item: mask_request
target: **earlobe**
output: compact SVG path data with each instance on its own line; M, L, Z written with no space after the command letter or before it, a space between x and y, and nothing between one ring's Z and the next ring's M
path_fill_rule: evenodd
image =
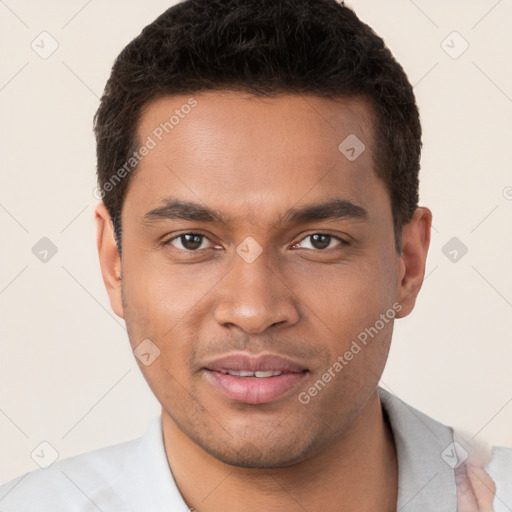
M97 230L96 239L101 271L103 279L110 301L111 306L113 310L119 317L124 318L124 313L122 304L121 281L121 262L115 238L115 234L112 219L107 209L103 203L99 203L95 210L95 218Z
M402 228L402 251L398 261L397 277L398 301L402 306L400 313L397 318L405 317L413 310L417 296L421 288L423 282L428 251L430 243L430 238L432 218L432 213L428 208L422 207L418 207L409 223Z

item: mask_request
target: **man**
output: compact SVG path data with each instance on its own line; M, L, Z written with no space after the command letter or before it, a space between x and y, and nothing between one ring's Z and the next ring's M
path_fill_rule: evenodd
M418 205L418 175L422 132L411 84L380 38L346 7L331 0L188 0L166 11L125 48L116 61L95 119L98 165L97 243L104 282L115 313L125 320L130 341L147 381L163 410L143 438L63 460L4 485L0 490L1 511L246 511L443 511L512 510L512 451L502 448L489 455L454 436L453 430L425 416L378 387L391 342L394 320L410 314L423 280L430 237L431 211Z

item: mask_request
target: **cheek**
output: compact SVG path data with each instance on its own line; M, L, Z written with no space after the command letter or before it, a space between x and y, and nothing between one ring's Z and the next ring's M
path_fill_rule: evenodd
M188 338L181 327L182 318L186 316L188 305L180 291L174 286L170 288L172 280L166 280L160 272L143 272L140 267L138 272L125 273L131 277L123 284L123 300L125 304L125 319L129 341L141 371L150 388L161 403L171 404L173 408L180 407L184 388L188 388L187 363L189 359L190 346L185 342Z
M305 314L324 326L326 334L342 334L343 338L355 336L358 331L374 323L393 303L396 285L390 272L387 263L378 258L370 259L362 258L358 261L352 261L334 266L324 267L309 267L307 271L296 272L290 277L294 291L305 307Z
M194 358L194 351L200 339L198 330L201 323L207 323L211 311L206 307L209 303L209 298L219 280L218 269L200 274L190 266L186 265L171 267L161 254L157 257L152 254L141 251L137 253L126 251L123 297L127 330L132 349L136 350L143 340L149 339L157 347L158 357L150 366L139 364L141 370L153 391L159 397L166 390L180 391L180 385L185 387L189 377L189 364ZM172 396L182 396L181 392Z
M214 277L203 273L200 278L188 265L171 267L161 253L153 254L140 251L131 255L127 249L123 265L125 278L123 288L125 308L127 311L127 321L137 328L140 334L146 334L140 331L145 329L160 335L174 328L179 321L187 315L207 292L215 282Z
M329 354L327 363L324 361L311 376L306 393L313 386L322 376L330 382L322 392L315 407L320 407L320 403L332 403L333 407L332 411L338 410L340 403L351 403L351 396L369 396L380 377L388 355L393 326L393 321L396 311L393 307L394 299L394 285L387 261L377 257L372 259L366 258L343 265L320 271L305 273L301 279L297 279L297 294L304 298L305 309L311 326L307 333L309 338L323 344Z

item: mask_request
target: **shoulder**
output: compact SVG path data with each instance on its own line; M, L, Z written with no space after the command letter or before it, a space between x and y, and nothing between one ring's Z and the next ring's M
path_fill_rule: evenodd
M492 450L492 457L485 469L496 485L496 498L494 504L495 512L508 511L512 508L512 448L502 447L494 447Z
M54 512L58 511L75 512L140 512L144 511L159 512L166 510L188 510L174 481L166 455L161 425L161 416L157 416L152 422L144 435L138 438L64 459L55 463L48 468L35 470L9 482L0 487L0 512Z
M492 457L487 467L488 471L496 476L504 474L512 480L512 448L504 447L494 447L492 450Z
M448 426L442 424L407 404L391 393L379 388L380 397L384 411L388 417L396 446L399 464L399 509L410 510L476 510L474 506L475 500L485 505L482 510L492 509L496 512L510 512L512 508L512 449L503 447L492 447ZM418 493L418 488L425 490Z
M0 486L0 508L2 512L35 511L42 512L60 510L64 510L64 505L67 512L80 512L94 509L95 499L102 493L105 486L117 480L125 468L130 467L131 461L136 454L141 438L132 440L70 457L56 462L46 469L37 469L12 480ZM118 498L119 511L126 510L122 501ZM113 495L108 498L115 501L116 497Z

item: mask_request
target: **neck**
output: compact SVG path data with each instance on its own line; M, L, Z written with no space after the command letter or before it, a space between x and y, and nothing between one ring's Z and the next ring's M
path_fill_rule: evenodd
M164 441L168 460L175 480L188 506L198 512L210 512L225 511L227 506L232 510L260 509L271 512L315 510L343 512L347 511L370 512L377 510L384 512L396 511L398 479L398 467L395 446L390 428L383 415L377 391L375 391L350 427L333 443L313 457L289 467L264 469L242 468L229 465L219 461L200 448L179 430L168 416L163 413Z

